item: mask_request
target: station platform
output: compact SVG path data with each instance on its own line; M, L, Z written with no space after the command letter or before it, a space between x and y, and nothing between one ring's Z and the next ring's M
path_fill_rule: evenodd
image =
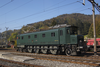
M16 61L20 62L24 62L30 60L34 60L34 58L30 57L22 56L14 55L8 52L0 52L0 58L5 59Z

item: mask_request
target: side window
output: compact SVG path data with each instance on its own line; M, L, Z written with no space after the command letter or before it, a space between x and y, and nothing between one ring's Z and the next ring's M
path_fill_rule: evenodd
M37 35L34 35L34 38L37 38Z
M51 32L51 37L54 37L55 35L54 31L52 34Z
M30 35L29 34L28 39L30 39Z
M42 37L45 37L45 34L42 34Z
M22 38L23 39L24 39L23 35Z
M60 30L60 35L63 35L63 30Z
M20 39L20 37L17 38Z
M67 35L68 34L70 33L68 28L66 31Z

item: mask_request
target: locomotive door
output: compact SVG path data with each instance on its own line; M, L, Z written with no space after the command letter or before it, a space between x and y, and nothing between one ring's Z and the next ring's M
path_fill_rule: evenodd
M60 32L59 36L60 40L59 38L60 41L60 44L66 44L70 43L70 29L68 28L60 28L59 34Z
M66 28L66 43L69 44L70 44L70 29L68 28Z
M59 33L59 39L60 37L59 41L60 39L60 44L64 44L65 42L65 28L60 28Z

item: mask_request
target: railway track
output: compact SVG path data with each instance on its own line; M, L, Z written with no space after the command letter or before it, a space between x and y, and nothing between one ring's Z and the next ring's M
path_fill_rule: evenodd
M45 67L43 66L31 64L20 62L13 61L9 60L3 59L0 58L0 67Z
M89 52L86 54L78 56L71 56L61 55L57 55L45 54L41 54L27 53L22 53L14 51L11 50L9 51L7 49L7 53L8 52L12 51L11 52L13 53L11 54L24 56L32 57L36 59L45 60L56 61L68 63L82 64L86 65L95 66L99 67L100 65L100 60L99 62L100 59L100 55L99 57L100 53L98 53L98 56L93 56L93 52ZM6 51L5 49L4 52L6 52Z
M0 67L11 67L9 66L8 66L0 64Z
M46 60L55 61L64 62L68 63L72 63L83 64L93 66L100 66L100 58L98 55L97 57L93 56L89 57L84 56L82 57L74 56L70 56L56 55L51 55L39 54L35 54L25 53L27 54L21 53L12 53L12 54L24 56L32 57L36 59ZM98 60L97 58L98 56Z

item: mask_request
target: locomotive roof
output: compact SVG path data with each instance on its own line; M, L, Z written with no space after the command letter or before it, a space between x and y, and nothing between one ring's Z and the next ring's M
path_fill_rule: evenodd
M56 29L67 27L68 28L72 27L79 28L76 26L66 25L68 26L64 26L54 27L47 29L39 29L35 31L22 34L18 34L21 35L31 34L35 32L35 33L39 33L43 31L48 31L52 30L50 31L54 30L58 30Z

